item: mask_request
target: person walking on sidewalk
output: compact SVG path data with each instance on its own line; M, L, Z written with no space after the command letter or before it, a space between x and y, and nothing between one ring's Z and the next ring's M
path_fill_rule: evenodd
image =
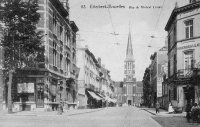
M174 110L172 106L172 105L171 101L169 104L168 111L169 115L171 113L174 113Z
M160 112L159 111L160 105L158 101L157 100L156 107L156 114Z

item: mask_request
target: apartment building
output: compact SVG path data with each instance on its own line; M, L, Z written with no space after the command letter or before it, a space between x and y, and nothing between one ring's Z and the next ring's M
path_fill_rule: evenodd
M165 83L168 85L168 94L169 102L171 102L174 107L185 109L186 103L192 102L190 101L199 103L200 99L199 98L199 82L200 54L200 32L198 28L200 27L200 0L190 0L187 5L180 7L176 6L172 12L170 17L166 25L165 29L168 33L168 74L169 76Z
M78 30L78 28L74 22L69 20L69 9L68 0L38 0L39 6L40 20L37 25L37 29L43 32L44 36L43 39L45 47L44 60L39 63L30 66L16 71L16 75L14 75L13 88L12 86L13 110L16 111L31 110L35 110L38 108L42 108L46 110L52 110L56 109L60 103L64 103L64 108L75 107L77 103L77 79L78 69L76 66L76 33ZM6 108L6 105L3 106Z

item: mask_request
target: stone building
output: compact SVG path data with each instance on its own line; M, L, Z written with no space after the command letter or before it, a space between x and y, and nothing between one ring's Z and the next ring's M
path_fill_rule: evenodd
M16 75L14 75L13 80L12 88L13 110L21 111L24 110L35 110L39 108L51 110L57 109L58 105L62 102L66 108L75 107L77 102L77 81L78 69L76 66L76 33L78 30L78 28L74 22L69 20L69 9L68 0L38 0L39 6L40 20L36 28L44 33L43 39L45 47L44 60L39 63L35 65L28 65L22 69L16 71ZM6 108L6 106L3 107Z
M140 107L143 102L143 98L142 100L143 94L143 82L141 81L137 81L136 84L136 92L135 96L136 94L135 101L135 106L136 106Z
M106 66L101 64L101 68L100 70L102 74L100 77L100 92L104 99L103 100L103 107L112 106L114 105L112 104L117 102L115 101L117 100L113 99L114 88L113 90L113 81L111 80L110 71L104 67Z
M4 59L3 47L0 47L0 109L1 111L3 107L2 103L3 105L3 95L4 91L3 93L4 86L3 75L3 57ZM4 24L0 23L0 42L3 36L3 25Z
M188 4L184 6L180 7L176 6L173 10L169 19L166 25L165 29L168 33L168 74L169 76L165 82L168 86L168 101L171 102L173 106L179 108L184 109L187 102L195 102L199 103L200 99L199 98L200 93L199 92L200 89L199 84L199 79L200 57L199 59L200 53L200 45L199 40L200 32L198 28L200 27L200 1L194 0L190 0Z
M129 105L134 105L135 103L135 99L136 95L135 94L136 90L136 86L135 69L135 62L133 54L132 42L131 38L131 34L129 31L128 40L126 52L126 58L124 62L125 63L124 70L124 83L123 88L124 86L123 90L124 94L123 99L123 103L125 103Z
M114 86L115 84L115 95L117 103L117 106L122 106L123 102L122 97L123 99L123 82L122 81L120 82L115 82Z
M153 101L153 105L157 102L155 101L159 101L160 105L162 102L162 87L163 77L166 73L164 66L167 64L167 47L164 46L152 55L151 54L150 60L151 58L150 71L150 83L152 87L151 100L152 103Z
M104 64L103 66L101 63L101 58L96 59L93 53L89 50L87 46L85 47L80 46L80 47L77 48L77 65L80 69L79 75L78 78L78 96L79 108L98 108L107 106L112 105L110 104L116 100L112 99L110 99L114 97L114 89L113 85L114 83L111 79L110 75L109 74L109 70L106 69Z
M99 104L101 107L102 103L102 99L99 92L100 90L100 66L97 60L91 51L86 47L85 48L79 47L81 48L77 48L77 65L80 69L80 72L78 78L78 94L79 108L96 108Z

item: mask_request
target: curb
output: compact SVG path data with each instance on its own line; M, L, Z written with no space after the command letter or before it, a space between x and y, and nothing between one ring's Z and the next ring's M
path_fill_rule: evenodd
M10 116L70 116L82 114L90 113L100 111L104 109L105 108L102 108L100 109L89 111L82 112L74 113L67 114L67 112L62 114L56 114L58 113L54 114L14 114L16 113L10 114L5 114L3 115Z
M153 115L157 115L156 114L146 109L141 109L144 110Z
M100 111L104 109L103 107L102 109L100 109L92 111L81 112L77 113L67 114L65 115L70 116L76 115L89 113Z
M176 114L178 115L173 115L173 114L170 116L171 115L166 115L158 114L158 116L162 116L165 117L166 116L167 117L185 117L185 115L180 115ZM149 113L153 115L157 116L157 114L152 112L147 109L141 109L144 110Z

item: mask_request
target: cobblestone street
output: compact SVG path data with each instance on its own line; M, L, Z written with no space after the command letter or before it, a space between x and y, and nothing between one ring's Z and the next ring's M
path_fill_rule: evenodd
M25 115L27 114L21 115L5 115L0 117L0 126L3 127L45 127L43 126L53 127L57 126L62 127L110 127L161 127L158 123L151 118L152 114L140 109L132 107L115 107L113 108L106 108L102 110L98 110L93 112L82 113L71 115L65 113L62 115L42 115Z
M200 127L200 124L198 123L188 123L185 117L175 117L177 116L173 117L168 117L154 116L155 117L151 117L161 125L164 127L198 127L196 126Z

